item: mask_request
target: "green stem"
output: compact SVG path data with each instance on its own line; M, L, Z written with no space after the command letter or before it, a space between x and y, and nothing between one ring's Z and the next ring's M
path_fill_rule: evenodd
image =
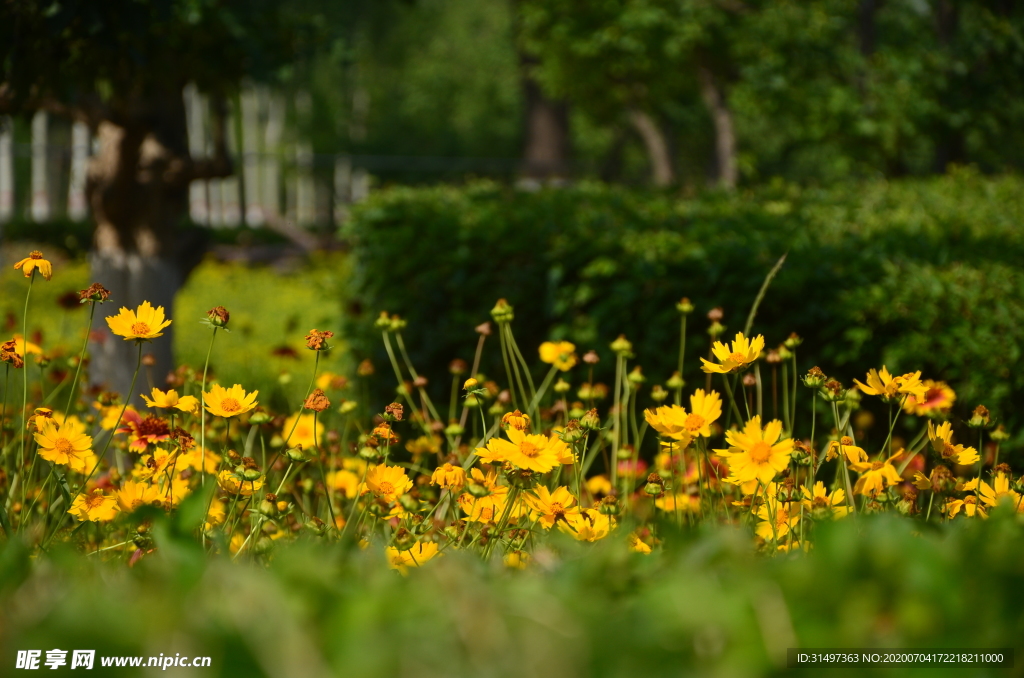
M206 405L203 401L200 408L201 416L201 467L202 471L201 476L201 487L205 487L206 466L205 462L206 454L205 435ZM208 367L218 327L214 326L204 366L200 396L201 400L205 400Z
M19 475L23 472L25 457L25 444L27 425L27 405L28 377L28 348L27 319L30 297L36 271L33 269L26 295L23 316L23 356L24 361L23 374L23 403L21 421L20 448L17 471ZM23 504L27 482L23 486Z
M95 313L96 301L90 302L90 315L87 330L71 387L69 395L68 403L65 409L65 417L70 416L72 405L75 399L77 386L89 341L89 337Z
M683 314L681 319L680 336L680 345L677 370L679 374L680 379L682 379L682 373L684 362L687 328L687 315ZM675 389L674 401L677 406L681 406L682 402L682 384Z

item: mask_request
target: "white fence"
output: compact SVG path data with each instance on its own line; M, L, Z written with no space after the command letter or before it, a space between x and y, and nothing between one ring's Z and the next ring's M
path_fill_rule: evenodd
M344 219L347 205L367 196L370 176L365 168L354 167L352 155L314 156L311 145L293 137L286 125L284 97L264 87L244 87L236 110L228 110L228 150L235 162L235 176L192 183L190 190L190 216L194 222L214 227L261 226L275 220L306 226L328 226ZM45 112L36 112L31 121L29 139L16 141L12 119L0 117L0 224L19 217L40 223L63 217L84 221L88 216L85 183L89 157L95 150L96 141L86 125L53 118ZM205 158L212 152L209 100L190 85L183 92L187 118L190 154L195 158Z

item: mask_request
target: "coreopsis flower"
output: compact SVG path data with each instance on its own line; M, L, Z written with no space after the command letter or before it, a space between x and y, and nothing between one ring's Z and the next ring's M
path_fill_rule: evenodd
M331 349L327 341L335 335L332 331L322 331L315 329L311 329L309 333L306 337L306 345L308 349L318 351Z
M558 522L559 529L573 536L576 540L592 542L605 538L616 526L615 520L609 515L602 514L599 510L591 508L572 514L566 514L565 520Z
M251 496L262 489L264 485L264 478L262 474L257 478L251 480L234 470L224 469L218 475L217 480L218 484L224 491L230 495Z
M110 295L110 291L99 283L92 283L87 289L79 291L79 303L83 304L88 302L103 303L109 300Z
M90 473L97 463L97 457L92 452L92 438L84 433L86 427L75 419L71 419L61 426L51 419L46 419L34 436L39 448L39 456L58 465L66 465L73 470L82 473Z
M486 462L508 462L519 468L542 473L550 471L561 463L561 452L565 444L556 437L549 438L543 435L529 434L511 427L505 432L509 439L492 438L485 448L476 448L476 454Z
M123 427L115 432L128 434L131 440L129 450L141 452L146 450L149 445L153 445L170 439L170 429L166 420L150 415L143 417L133 410L126 410L122 418Z
M627 547L630 552L645 554L650 554L652 551L652 547L641 539L639 535L634 531L627 536Z
M687 414L685 408L674 405L669 405L656 408L649 408L644 411L645 419L650 426L662 436L678 442L679 448L686 448L692 440L692 436L685 426Z
M545 363L550 364L562 372L570 370L577 362L577 357L575 353L575 345L570 342L564 341L558 342L545 342L540 345L539 350L540 360Z
M700 512L700 501L699 497L684 493L674 493L672 494L665 494L656 498L653 502L657 508L668 513L673 513L677 511L687 511Z
M67 512L80 522L90 521L95 522L109 522L117 515L118 511L117 501L115 497L107 495L98 490L88 493L84 493L77 496Z
M389 466L381 464L373 467L368 471L363 487L363 493L370 492L375 496L389 502L394 502L413 487L413 483L408 477L404 468L396 466Z
M348 384L348 379L342 375L337 374L329 371L325 371L316 378L316 387L322 390L332 389L339 390L346 388Z
M514 428L520 431L525 431L530 427L531 419L528 415L517 409L514 411L503 415L501 421L501 426L506 429L510 428Z
M214 527L223 523L226 516L226 503L218 499L213 499L210 504L204 524L204 530L209 531Z
M43 355L43 351L40 346L30 341L26 342L25 338L20 334L15 334L13 339L14 341L14 351L24 357L30 354Z
M352 499L357 495L360 484L360 477L351 471L345 469L341 469L327 474L327 486L333 491L338 492L342 492L347 499Z
M526 503L534 512L534 516L544 528L549 529L557 522L567 520L568 516L579 513L578 507L574 507L576 500L567 487L558 487L554 492L550 492L545 486L539 485L522 497Z
M813 489L809 489L805 486L801 486L802 500L805 510L815 516L828 517L836 519L847 516L851 509L845 503L845 492L840 488L835 489L831 494L827 493L823 481L818 481L814 484Z
M1021 494L1011 489L1011 478L1007 473L997 472L991 486L984 481L980 481L980 488L977 493L981 501L987 506L994 508L1004 501L1012 504L1018 513L1024 513L1024 505Z
M595 497L604 496L610 494L614 489L609 479L606 475L602 474L588 478L585 484L588 492Z
M178 464L180 469L191 469L198 472L202 471L211 474L216 473L220 465L221 456L208 449L205 451L205 460L202 448L197 446L187 451L181 450L178 455Z
M965 447L959 444L952 444L952 425L948 422L944 422L937 427L929 420L928 425L928 435L932 448L942 456L944 460L955 464L968 465L976 463L980 458L976 449L972 447Z
M956 400L956 393L944 381L923 380L922 384L926 389L922 397L918 398L914 395L908 395L903 404L904 410L911 414L919 416L941 416L947 414L951 409Z
M21 269L24 273L24 277L28 278L32 276L33 272L37 269L47 282L52 279L52 266L51 262L43 258L42 252L37 251L32 251L27 258L21 260L14 264L14 269Z
M322 412L330 407L330 402L322 389L316 388L306 399L303 404L303 408L311 410L315 412Z
M126 513L130 513L142 506L149 504L159 506L163 504L164 497L159 488L147 482L139 482L132 480L126 480L116 494L117 502L120 510Z
M953 519L962 509L966 516L971 517L979 516L983 518L988 517L984 506L978 505L978 497L969 495L962 499L951 498L947 499L945 506L946 513L949 519Z
M436 468L431 477L431 483L452 492L459 492L465 486L466 478L466 473L462 467L447 462Z
M760 414L748 421L741 432L726 431L726 441L730 446L728 450L715 450L716 454L726 459L730 470L728 482L739 484L757 480L765 484L770 483L774 477L788 466L793 450L793 439L779 440L782 432L782 422L778 420L770 421L762 431Z
M394 547L387 547L386 552L389 567L396 570L404 576L410 567L419 567L439 555L437 542L428 541L419 541L411 548L404 551Z
M164 308L160 306L154 308L149 301L144 301L135 312L125 307L120 308L118 315L106 317L106 321L112 333L122 337L127 340L147 341L163 335L162 330L171 324L172 320L165 320Z
M414 439L408 440L405 445L405 449L415 458L439 453L441 449L441 439L435 435L422 435Z
M179 396L176 390L170 389L165 392L153 387L151 393L152 399L144 394L141 397L149 408L177 409L183 412L194 414L198 412L199 404L199 400L193 396Z
M800 517L799 510L792 510L790 503L778 500L777 492L773 493L766 492L763 502L756 511L756 515L759 521L755 529L757 535L766 541L774 539L778 541L787 535L799 523Z
M379 444L388 445L392 445L397 444L398 438L389 424L385 422L374 427L371 434L377 441Z
M717 420L722 414L722 402L721 397L717 392L712 390L707 393L702 389L697 389L690 399L690 411L683 423L684 428L694 437L711 437L710 424Z
M867 372L867 385L855 379L855 383L864 394L877 396L888 402L900 402L905 397L912 396L916 399L923 399L927 389L920 379L921 372L908 373L901 376L892 376L884 365L880 371L872 369Z
M830 461L838 456L842 452L852 464L867 461L868 455L864 449L854 444L854 440L848 436L842 436L839 441L830 441L829 446L826 452L826 461Z
M469 492L461 494L458 499L459 506L466 515L466 520L470 522L479 522L483 523L496 522L505 512L509 491L508 486L493 486L486 495L478 497ZM522 500L517 500L509 511L509 518L514 520L529 510Z
M716 341L713 345L712 350L713 355L720 361L717 365L701 357L703 371L707 373L718 373L727 374L743 368L752 363L764 348L765 342L763 335L758 335L751 340L740 332L735 335L731 348L721 342Z
M214 327L221 328L225 328L229 322L230 314L223 306L218 306L211 309L207 312L207 322Z
M850 468L861 473L853 489L855 493L871 497L883 491L885 487L897 485L903 480L891 462L903 455L905 450L901 449L884 461L864 461L850 464Z
M250 411L257 405L258 390L248 394L239 383L227 389L217 384L213 384L209 392L202 393L206 411L216 416L231 417Z

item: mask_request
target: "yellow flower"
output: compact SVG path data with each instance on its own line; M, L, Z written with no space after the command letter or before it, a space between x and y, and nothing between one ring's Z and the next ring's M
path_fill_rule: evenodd
M714 450L720 456L726 458L731 472L727 482L739 484L757 480L767 485L780 472L788 466L793 450L793 440L789 439L779 441L782 431L782 423L778 420L769 421L762 432L760 414L747 422L742 432L726 431L726 441L731 447L727 450Z
M657 498L654 502L656 507L661 510L667 512L675 512L677 509L681 511L700 511L700 502L699 498L692 495L679 493L673 494L665 494Z
M257 405L258 390L247 394L240 384L236 384L227 390L218 384L213 384L209 392L203 393L203 401L208 412L217 416L230 417L250 411Z
M407 574L408 568L421 566L438 555L438 546L436 542L426 541L417 542L411 549L401 551L394 547L387 547L386 552L389 567L398 571L404 576Z
M593 496L601 496L610 494L613 488L610 481L607 476L603 475L592 476L586 480L586 487L588 492Z
M645 419L652 428L664 437L677 441L679 448L684 449L690 444L692 437L690 433L684 426L687 414L684 408L674 405L646 409L644 413Z
M853 439L848 436L842 436L839 441L830 441L828 449L826 453L826 461L830 461L839 455L841 450L852 464L867 461L868 455L864 449L855 445Z
M627 537L627 544L629 551L644 554L650 554L652 551L652 547L640 539L639 535L635 531Z
M335 491L341 491L347 499L351 499L355 497L358 491L360 483L359 477L351 471L342 469L337 471L332 472L327 475L327 485Z
M720 395L714 390L707 393L702 389L697 389L690 399L691 411L682 424L695 437L711 437L710 424L717 420L722 414L722 401Z
M117 502L115 498L97 491L87 494L79 494L73 502L68 512L79 521L107 522L113 519L118 511Z
M872 496L883 491L886 486L892 486L902 482L902 478L891 463L903 454L905 450L901 449L884 462L878 461L872 462L866 461L849 464L851 468L862 474L854 487L854 492L863 495Z
M150 408L162 408L167 409L174 408L187 413L194 413L198 412L199 402L197 398L193 396L183 396L179 397L177 392L173 389L164 392L154 387L152 390L152 399L143 394L142 398Z
M577 364L577 357L575 354L575 345L566 341L560 342L545 342L540 345L539 350L540 360L545 363L554 365L559 371L567 371Z
M505 432L509 439L492 438L485 448L476 448L476 454L483 460L489 462L499 462L506 461L520 468L542 473L550 471L562 462L564 442L560 446L554 443L562 443L556 438L549 438L543 435L529 434L512 427Z
M949 462L962 465L970 465L979 461L980 457L976 449L974 448L952 443L952 428L950 422L944 422L937 427L929 420L928 425L928 435L933 449Z
M13 338L15 345L15 352L24 357L29 354L43 355L42 347L34 343L25 341L24 337L20 334L15 334Z
M225 469L218 474L217 480L219 485L228 495L252 496L263 488L264 482L263 476L255 480L247 480L240 475L230 470Z
M1010 488L1011 479L1006 473L998 472L994 479L994 488L984 481L980 481L980 489L978 492L979 497L984 504L990 507L997 507L1001 501L1006 501L1012 504L1018 513L1024 513L1024 503L1020 494Z
M601 514L597 509L586 509L578 513L566 515L566 519L558 524L559 529L572 535L576 540L592 542L605 538L617 525L611 516Z
M522 570L526 568L532 559L529 553L521 550L514 550L506 554L503 558L504 565L511 569L517 569Z
M943 381L923 380L922 384L926 389L924 394L920 399L913 395L909 395L903 403L903 407L908 413L919 416L939 415L948 413L956 399L956 393Z
M317 426L316 435L314 435L314 413L297 413L287 418L284 423L282 434L288 441L290 447L300 446L305 449L312 449L322 442L322 438L324 433L322 424Z
M789 502L780 502L774 494L768 493L764 501L756 512L759 522L755 531L757 535L766 541L773 539L778 541L785 537L796 526L800 519L799 511L792 511Z
M867 374L867 384L854 380L856 384L865 394L878 396L889 402L898 402L906 396L912 396L919 399L924 397L927 389L922 383L920 379L921 372L908 373L901 376L892 376L884 365L880 372L872 368Z
M850 513L850 507L845 505L845 492L841 489L837 489L828 494L822 481L817 481L811 491L805 486L801 486L804 507L809 512L817 512L833 519L844 517Z
M39 456L56 464L67 465L73 470L83 473L90 473L97 463L97 457L91 452L92 438L84 433L84 425L74 419L69 419L64 426L59 426L51 418L43 421L42 428L33 435L39 446Z
M43 258L42 252L37 251L32 251L28 257L14 264L14 269L22 269L26 278L31 277L34 271L38 270L45 280L49 281L52 277L52 266L51 262Z
M447 489L453 492L459 492L465 484L466 476L465 471L459 466L452 465L451 463L446 463L434 470L431 479L431 483L439 486L443 489Z
M703 371L710 373L719 373L726 374L742 368L755 361L766 344L763 335L758 335L751 340L747 339L741 332L736 334L731 349L721 342L716 341L712 348L713 355L721 362L717 365L701 357Z
M211 503L207 513L206 520L204 524L204 529L208 531L217 525L223 523L226 516L226 509L225 502L215 498Z
M118 315L106 317L106 321L112 333L122 337L126 340L149 340L162 335L162 330L171 324L172 320L165 320L164 310L162 306L154 308L148 301L144 301L135 312L123 307L119 311Z
M377 497L381 498L388 502L393 502L412 488L413 484L402 467L382 465L373 466L367 474L363 488L363 492L370 491Z
M146 504L161 505L164 499L158 487L151 484L127 480L123 484L121 489L117 491L117 503L122 511L129 513Z
M572 505L576 502L576 498L571 494L567 487L559 487L552 493L544 485L538 485L531 492L524 495L524 501L534 511L534 516L544 528L549 529L557 522L566 520L569 515L578 514L580 510Z
M948 498L945 507L948 518L953 519L962 509L967 517L981 516L983 519L988 517L984 507L978 505L976 496L967 496L963 499Z

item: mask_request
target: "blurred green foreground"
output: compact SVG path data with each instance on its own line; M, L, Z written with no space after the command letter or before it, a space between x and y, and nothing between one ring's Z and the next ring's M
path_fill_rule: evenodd
M378 543L362 551L318 544L315 537L278 551L268 569L210 556L171 523L156 521L153 532L159 548L130 568L124 554L102 562L110 552L86 557L58 550L34 559L15 541L0 545L0 675L12 675L18 649L97 649L97 655L209 655L211 669L170 669L167 675L239 676L562 676L676 676L863 675L862 668L786 669L787 647L1020 647L1024 621L1024 545L1012 516L997 513L988 521L961 521L940 532L916 534L909 520L866 516L822 528L813 554L754 557L746 531L723 527L704 533L664 534L663 552L645 556L626 551L624 524L618 538L587 546L560 540L523 572L451 553L404 577L387 569ZM872 675L1022 675L1024 657L1018 656L1015 668L881 668ZM146 669L101 669L99 675L143 675Z

